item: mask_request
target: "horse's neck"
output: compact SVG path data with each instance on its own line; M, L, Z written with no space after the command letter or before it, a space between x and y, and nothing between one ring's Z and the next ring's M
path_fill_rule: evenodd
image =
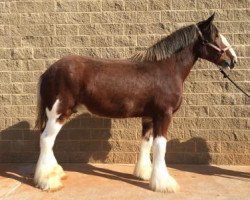
M185 80L189 74L193 66L197 60L198 58L193 51L194 44L191 44L179 52L175 54L173 58L175 61L175 67L178 68L178 71L184 82Z

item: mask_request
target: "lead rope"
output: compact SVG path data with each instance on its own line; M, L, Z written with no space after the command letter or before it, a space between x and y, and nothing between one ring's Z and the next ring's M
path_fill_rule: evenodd
M224 70L218 66L219 70L223 75L223 77L228 79L230 82L234 84L237 89L238 89L249 98L250 96L249 94L248 94L234 82Z

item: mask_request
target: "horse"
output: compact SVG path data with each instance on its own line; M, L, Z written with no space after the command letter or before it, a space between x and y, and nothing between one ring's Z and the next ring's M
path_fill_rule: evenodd
M38 87L38 111L36 123L36 128L41 131L40 142L40 153L35 172L34 179L36 186L43 190L51 191L60 189L63 185L61 181L66 175L62 168L58 163L53 152L53 146L57 135L67 119L82 105L86 107L88 111L96 115L112 118L121 118L142 117L142 138L139 156L133 174L143 180L149 180L149 186L153 191L166 192L175 192L179 190L179 186L175 179L169 174L165 160L168 129L173 115L179 108L182 102L183 84L196 61L200 58L212 62L222 69L234 67L237 61L237 55L225 37L221 34L213 23L214 14L205 20L184 27L163 38L148 48L126 59L120 60L105 59L73 55L65 56L50 66L40 77ZM152 146L153 159L151 163L150 154Z

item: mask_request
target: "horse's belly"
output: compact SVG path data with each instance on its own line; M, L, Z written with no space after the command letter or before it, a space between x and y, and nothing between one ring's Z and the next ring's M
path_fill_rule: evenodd
M137 104L135 101L131 100L118 101L113 101L113 102L108 99L103 99L99 100L91 101L89 103L85 103L84 108L85 106L85 109L81 109L85 112L87 111L97 115L102 116L116 118L136 117L144 115L143 114L143 106Z

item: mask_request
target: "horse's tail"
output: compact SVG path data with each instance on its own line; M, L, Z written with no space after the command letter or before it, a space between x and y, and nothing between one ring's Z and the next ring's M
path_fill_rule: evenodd
M45 126L47 120L46 111L45 105L41 96L41 85L43 80L43 76L41 74L39 81L38 80L37 91L37 116L35 124L35 129L40 131L42 132L44 130Z

